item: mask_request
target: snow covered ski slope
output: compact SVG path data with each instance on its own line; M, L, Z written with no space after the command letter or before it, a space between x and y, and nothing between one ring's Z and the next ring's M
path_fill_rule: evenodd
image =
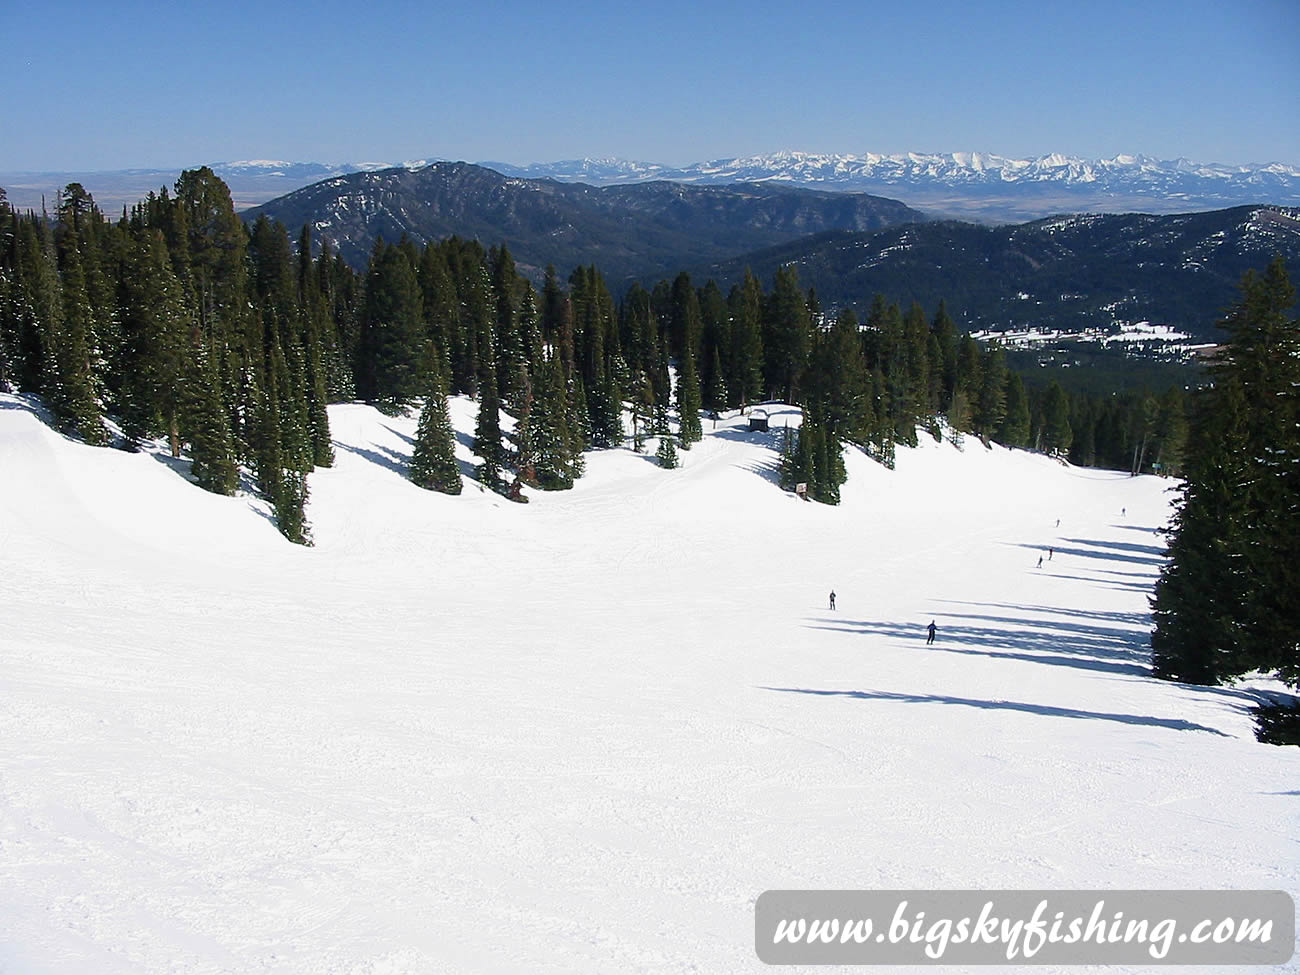
M1148 595L1161 560L1170 482L1072 468L1023 452L924 442L887 471L851 450L841 507L802 503L774 484L777 434L750 434L740 418L718 423L671 473L627 450L593 454L577 489L515 505L468 484L459 498L423 492L403 478L416 422L353 405L330 408L338 465L310 476L313 549L284 543L258 500L206 495L158 456L84 447L52 433L23 398L0 396L0 973L754 973L753 900L767 888L1300 888L1294 751L1255 743L1248 690L1181 687L1147 677ZM452 402L465 462L474 404Z

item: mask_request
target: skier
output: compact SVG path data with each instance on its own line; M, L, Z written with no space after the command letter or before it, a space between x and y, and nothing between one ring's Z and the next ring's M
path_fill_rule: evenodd
M928 634L926 644L929 645L934 644L937 630L936 623L932 620L927 628Z
M1047 555L1048 561L1051 561L1054 552L1053 548L1049 547L1048 556Z
M1043 562L1043 557L1040 555L1038 559L1037 568L1041 569Z
M831 591L829 595L829 609L833 611L836 609L836 595L834 591Z

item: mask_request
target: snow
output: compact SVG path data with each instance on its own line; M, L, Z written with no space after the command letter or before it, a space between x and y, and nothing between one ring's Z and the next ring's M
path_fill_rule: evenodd
M773 483L779 429L794 411L769 404L773 434L748 433L745 417L720 420L671 473L627 449L593 454L577 489L513 504L468 482L458 498L419 491L404 478L416 417L389 418L358 404L330 408L338 464L310 475L313 549L284 543L256 498L208 496L154 451L133 455L69 442L41 423L28 399L0 395L0 971L7 973L754 972L753 901L766 888L1299 888L1293 751L1255 743L1247 710L1254 686L1206 690L1147 677L1148 594L1160 562L1171 482L1074 468L1026 452L924 441L888 471L851 450L841 507L800 502ZM466 467L474 404L451 403ZM936 647L923 646L929 620L939 625Z
M241 160L224 163L219 165L232 168L246 168L279 169L291 168L297 164L283 160L273 160L255 159L253 160Z

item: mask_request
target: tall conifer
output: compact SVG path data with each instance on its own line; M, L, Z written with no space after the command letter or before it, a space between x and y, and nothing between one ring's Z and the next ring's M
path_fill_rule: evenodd
M419 487L454 495L462 491L462 479L454 451L455 440L449 414L449 406L442 370L434 368L431 372L430 385L419 420L410 468L410 479Z

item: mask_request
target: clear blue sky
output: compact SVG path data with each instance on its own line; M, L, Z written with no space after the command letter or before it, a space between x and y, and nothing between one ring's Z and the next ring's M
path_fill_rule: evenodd
M307 3L0 0L1 170L80 170L186 166L248 158L343 162L446 158L521 163L606 155L676 165L786 148L823 152L986 151L1019 157L1054 152L1093 158L1124 152L1232 163L1279 161L1300 166L1300 0L1095 0L1065 3L821 0L775 4L668 0L657 3L348 0Z

